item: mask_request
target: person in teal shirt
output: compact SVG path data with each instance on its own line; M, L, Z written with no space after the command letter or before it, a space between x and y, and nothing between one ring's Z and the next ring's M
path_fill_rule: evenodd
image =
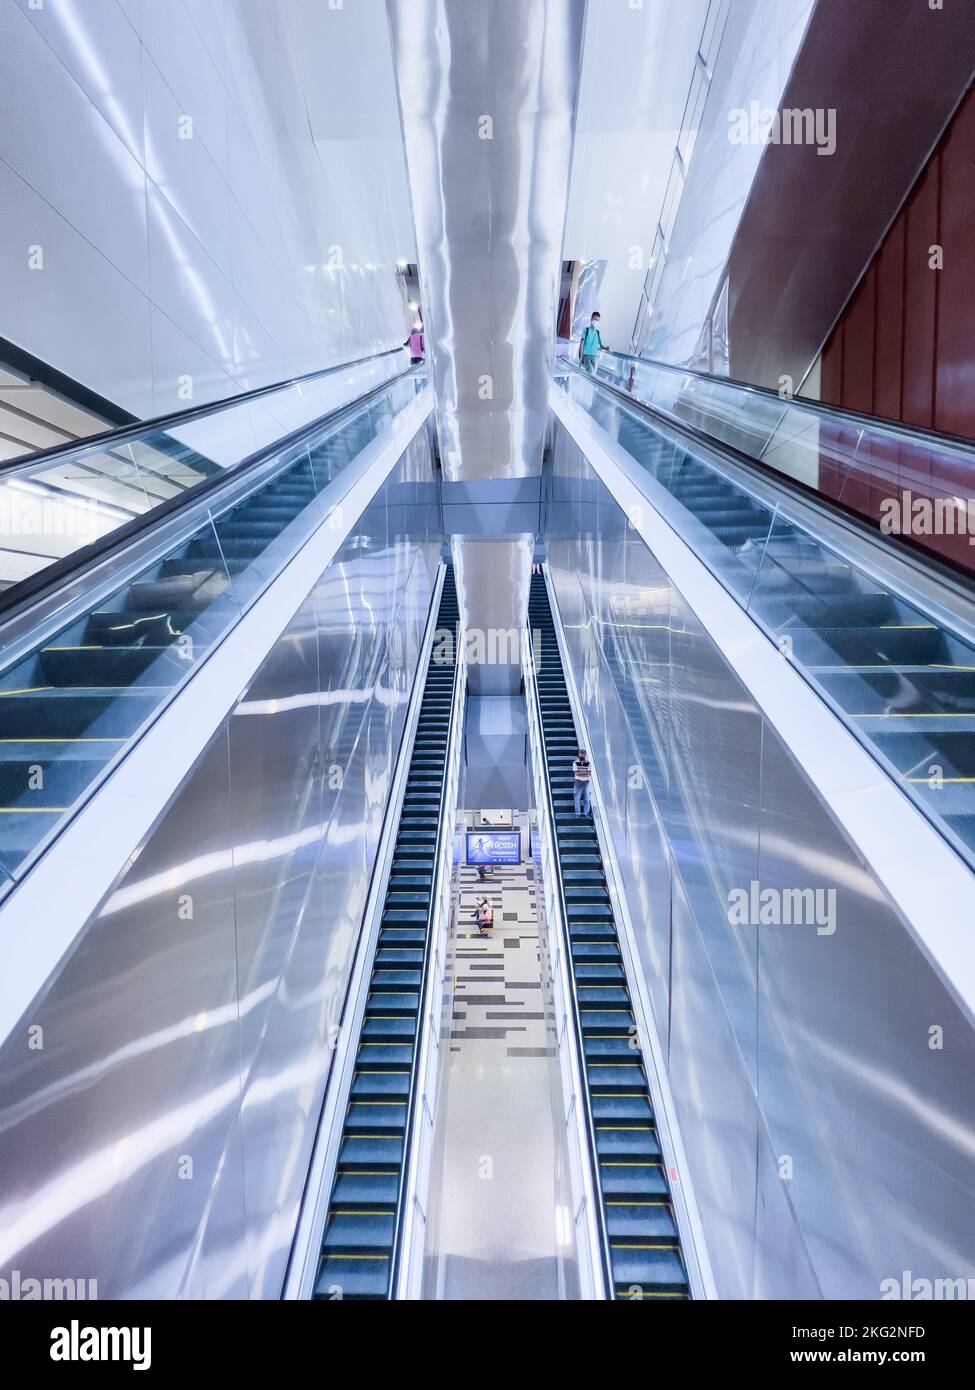
M590 372L594 372L596 367L599 352L606 347L601 338L600 329L600 315L598 311L594 311L591 317L590 325L584 329L580 342L579 358L584 368Z

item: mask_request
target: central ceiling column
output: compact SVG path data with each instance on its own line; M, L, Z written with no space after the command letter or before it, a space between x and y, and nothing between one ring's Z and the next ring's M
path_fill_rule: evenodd
M500 498L513 480L540 476L554 354L555 322L586 0L388 0L400 104L416 231L428 361L434 391L445 482L466 484L498 481ZM524 532L486 537L481 526L476 535L453 536L462 622L473 630L521 629L526 622L533 535ZM471 687L475 694L517 689L518 669L496 664L471 667ZM485 513L504 515L504 507L485 508Z

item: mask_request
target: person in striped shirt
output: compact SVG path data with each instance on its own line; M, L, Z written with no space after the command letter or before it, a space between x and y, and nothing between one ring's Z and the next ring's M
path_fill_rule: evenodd
M574 803L576 815L591 815L591 766L585 749L579 748L577 757L573 762L572 767L574 778Z

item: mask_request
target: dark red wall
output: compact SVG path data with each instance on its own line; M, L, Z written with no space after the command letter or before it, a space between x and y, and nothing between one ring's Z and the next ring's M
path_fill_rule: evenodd
M823 352L822 401L950 433L975 437L975 91L970 90L841 317ZM929 269L930 246L944 247L944 270Z

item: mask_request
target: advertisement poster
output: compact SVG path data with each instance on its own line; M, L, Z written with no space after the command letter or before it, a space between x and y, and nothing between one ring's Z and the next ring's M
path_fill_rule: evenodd
M472 865L493 865L516 864L521 863L521 837L520 830L485 830L467 831L467 864Z

